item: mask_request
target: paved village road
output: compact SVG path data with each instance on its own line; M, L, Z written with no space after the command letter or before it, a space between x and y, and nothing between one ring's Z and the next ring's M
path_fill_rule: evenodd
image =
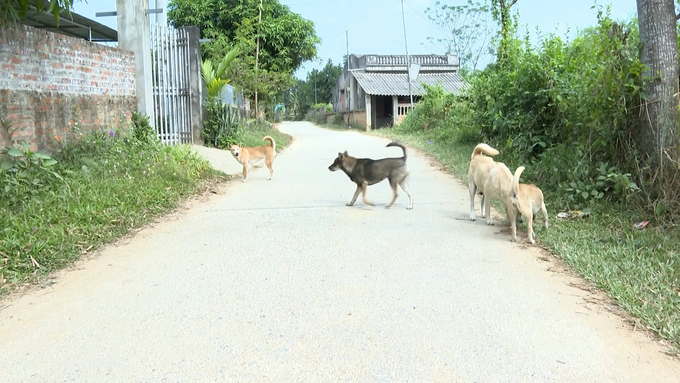
M347 381L546 382L679 382L680 365L640 332L634 332L601 306L587 302L589 294L568 284L575 279L549 271L538 250L512 243L499 225L487 227L482 219L469 223L467 189L411 150L408 160L416 209L407 212L404 192L390 210L383 208L391 193L387 182L369 187L369 197L377 207L364 206L360 199L354 207L345 207L355 188L344 174L326 170L340 150L362 157L401 156L400 148L385 148L386 140L354 133L323 130L305 122L283 123L280 129L295 136L295 142L275 160L274 180L268 181L265 167L252 171L249 183L232 182L225 191L143 231L124 243L107 248L98 256L59 276L56 284L11 300L0 312L0 382L204 382L208 381L305 382Z

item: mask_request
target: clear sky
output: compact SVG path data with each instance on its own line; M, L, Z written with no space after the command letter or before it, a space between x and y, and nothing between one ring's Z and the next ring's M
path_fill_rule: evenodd
M284 4L288 5L293 11L314 22L318 36L323 40L318 50L319 61L306 63L295 75L304 79L308 70L322 67L329 58L335 63L340 63L347 49L345 31L349 31L349 53L364 54L404 54L404 38L400 0L279 0ZM520 25L527 27L533 32L537 27L544 33L555 32L565 36L569 27L571 38L575 35L577 29L593 25L596 21L596 12L592 8L595 0L519 0L514 7L520 14ZM434 5L436 0L405 0L404 4L409 50L409 54L420 54L443 53L443 47L427 42L428 37L439 38L444 37L444 32L427 20L425 9ZM94 18L95 12L110 11L115 10L115 0L88 0L88 3L76 3L75 12L89 18ZM636 0L598 0L599 4L611 4L613 18L618 19L637 15ZM116 17L98 18L97 21L116 29ZM442 4L461 5L468 0L443 0ZM166 0L156 0L160 3Z

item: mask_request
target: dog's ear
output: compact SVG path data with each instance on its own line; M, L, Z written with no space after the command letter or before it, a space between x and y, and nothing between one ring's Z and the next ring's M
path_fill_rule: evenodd
M342 159L343 157L343 153L339 152L338 154L338 158Z
M344 153L345 156L348 156L348 152L346 150Z

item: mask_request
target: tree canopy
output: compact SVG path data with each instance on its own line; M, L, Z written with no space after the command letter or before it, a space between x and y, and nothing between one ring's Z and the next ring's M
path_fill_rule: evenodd
M262 20L258 29L259 0L170 0L168 18L174 26L182 26L197 25L201 30L202 38L211 39L211 42L202 46L203 59L221 60L232 47L238 47L242 55L229 70L233 83L242 88L247 95L252 94L256 83L260 94L271 97L282 89L291 85L293 72L303 63L316 57L318 45L321 41L316 34L314 23L293 12L277 0L263 0L262 9ZM259 63L259 72L255 74L255 51L258 34L260 38Z
M306 80L298 80L297 89L297 94L300 110L304 114L311 106L317 103L332 103L332 91L342 71L342 66L333 64L330 58L322 70L313 69L307 75ZM316 98L315 95L315 87L316 89Z

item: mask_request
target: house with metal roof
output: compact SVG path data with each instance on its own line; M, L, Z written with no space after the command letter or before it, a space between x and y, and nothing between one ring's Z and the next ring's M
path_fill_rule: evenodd
M407 113L410 107L410 95L412 94L415 103L425 92L423 85L441 85L446 93L462 94L467 84L460 74L460 64L457 56L447 55L410 55L410 93L409 92L409 74L406 55L359 55L351 54L333 90L333 109L335 113L343 113L348 121L361 121L368 129L394 125L399 123Z

